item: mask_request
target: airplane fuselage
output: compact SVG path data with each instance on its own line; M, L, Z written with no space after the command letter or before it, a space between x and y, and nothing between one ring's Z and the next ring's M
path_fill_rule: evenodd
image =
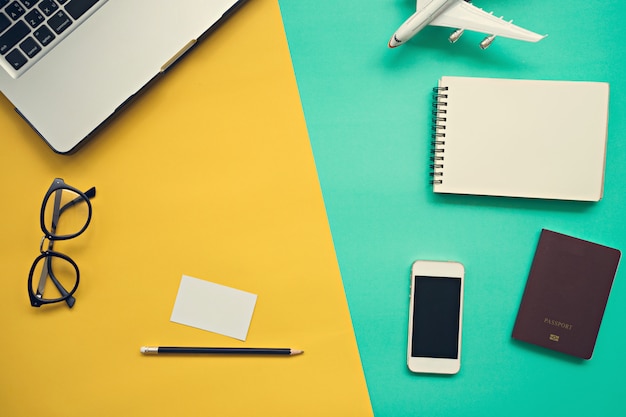
M413 37L421 30L428 25L448 7L457 0L432 0L432 1L408 18L396 31L391 38L388 45L391 49L404 43Z

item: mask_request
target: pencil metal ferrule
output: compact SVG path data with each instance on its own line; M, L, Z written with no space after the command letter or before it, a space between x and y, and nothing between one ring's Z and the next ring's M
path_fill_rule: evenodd
M141 349L141 353L149 355L156 355L160 352L158 352L159 348L157 347L142 347Z

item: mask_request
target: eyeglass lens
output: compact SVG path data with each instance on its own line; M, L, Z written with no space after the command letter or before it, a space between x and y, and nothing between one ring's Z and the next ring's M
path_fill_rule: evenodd
M77 234L83 229L89 220L89 206L81 195L69 189L62 188L56 190L48 196L43 206L43 213L45 232L51 237L61 238Z
M78 272L74 264L67 259L59 256L48 254L49 255L39 257L34 266L31 292L40 300L44 302L60 301L66 299L69 306L73 306L75 300L68 296L76 290L78 283Z

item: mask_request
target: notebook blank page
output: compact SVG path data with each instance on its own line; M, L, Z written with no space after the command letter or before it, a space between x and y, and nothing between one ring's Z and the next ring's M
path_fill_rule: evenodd
M442 77L438 86L448 88L446 101L445 139L442 183L434 185L434 192L573 200L598 201L602 196L607 130L609 87L607 83L496 79L456 77Z

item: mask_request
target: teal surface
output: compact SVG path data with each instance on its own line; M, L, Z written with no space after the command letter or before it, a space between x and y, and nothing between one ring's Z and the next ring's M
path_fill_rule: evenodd
M625 368L626 265L620 265L610 297L592 360L582 361L512 340L510 335L540 231L543 227L626 251L626 90L623 24L626 19L626 4L622 1L591 2L587 0L474 0L474 4L536 32L550 34L537 45L499 38L484 52L477 47L485 35L467 32L454 46L447 41L450 28L427 28L409 43L391 51L386 45L393 32L416 9L414 0L279 0L338 258L375 416L626 416ZM442 75L543 79L606 81L610 83L610 116L604 197L599 203L590 203L433 194L429 181L429 158L431 90ZM406 370L406 355L410 264L416 259L457 260L466 266L466 282L461 373L451 377L415 375ZM490 107L484 107L484 123L489 123Z

